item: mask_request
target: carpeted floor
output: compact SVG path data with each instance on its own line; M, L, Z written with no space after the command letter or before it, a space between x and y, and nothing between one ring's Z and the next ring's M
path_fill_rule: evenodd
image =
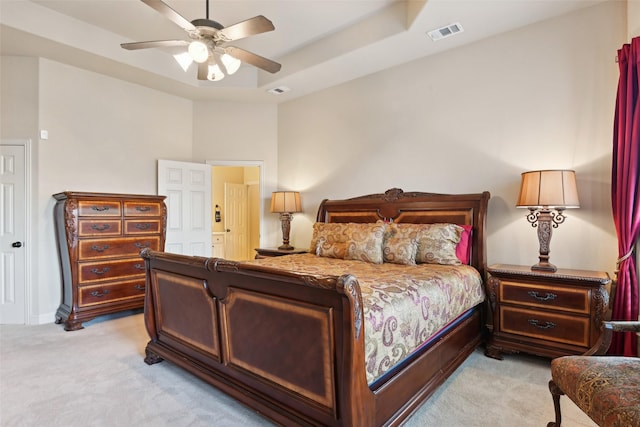
M190 426L263 426L272 425L269 421L214 388L167 362L149 366L143 362L144 348L148 340L141 313L104 317L85 323L86 329L66 333L60 325L16 326L0 325L0 425L4 427L23 426L169 426L173 427ZM543 427L553 419L553 405L547 386L550 375L548 360L524 355L507 355L503 361L486 358L479 348L452 376L407 422L405 426L468 426ZM570 427L596 425L563 397L563 426Z

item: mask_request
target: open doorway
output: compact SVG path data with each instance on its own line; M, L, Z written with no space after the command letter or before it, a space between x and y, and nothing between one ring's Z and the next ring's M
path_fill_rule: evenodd
M212 167L212 256L235 260L253 259L255 255L255 248L260 247L260 240L262 216L262 166L260 162L251 162L207 161Z

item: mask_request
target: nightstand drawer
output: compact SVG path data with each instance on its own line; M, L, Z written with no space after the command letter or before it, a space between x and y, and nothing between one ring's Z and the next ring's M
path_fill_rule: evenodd
M502 306L500 309L500 317L501 331L505 333L510 333L543 340L588 347L589 343L590 329L589 330L590 318L573 316L541 311L536 311L513 307Z
M591 297L589 288L577 288L557 286L549 286L537 284L520 283L504 280L500 289L500 299L503 304L514 304L525 305L535 307L540 307L577 313L588 314L590 310L590 301Z

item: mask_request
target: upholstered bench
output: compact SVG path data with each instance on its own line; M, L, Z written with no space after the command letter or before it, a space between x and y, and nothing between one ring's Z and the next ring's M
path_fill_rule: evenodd
M592 356L585 355L559 357L551 362L551 379L549 386L553 398L557 421L548 423L548 427L560 427L561 419L559 398L564 394L601 427L627 427L640 426L640 358L632 357ZM608 348L613 330L623 330L640 331L640 322L605 322L603 335L609 335L603 338L599 346L588 353L601 354Z

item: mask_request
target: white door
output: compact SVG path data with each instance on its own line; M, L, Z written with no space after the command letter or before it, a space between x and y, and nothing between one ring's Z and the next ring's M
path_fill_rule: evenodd
M167 206L167 224L165 248L166 252L210 257L211 253L211 166L205 164L191 163L163 160L158 160L158 194L166 196L165 202Z
M245 184L225 183L224 207L225 211L225 231L227 232L225 242L225 255L227 259L234 260L244 260L248 259L248 223L247 200L247 192Z
M28 242L25 242L26 232L26 165L25 146L19 145L4 145L0 146L0 273L0 324L26 324L26 246Z

